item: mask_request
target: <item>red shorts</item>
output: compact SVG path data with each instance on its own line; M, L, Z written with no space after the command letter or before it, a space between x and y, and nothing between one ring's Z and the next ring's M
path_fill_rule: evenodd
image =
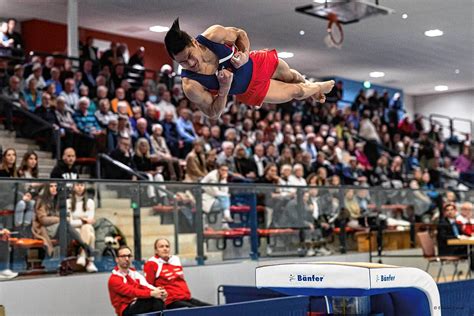
M250 106L259 106L262 104L270 86L270 81L279 63L279 59L276 50L265 50L251 51L249 57L253 63L252 77L248 87L245 93L237 95L237 100Z

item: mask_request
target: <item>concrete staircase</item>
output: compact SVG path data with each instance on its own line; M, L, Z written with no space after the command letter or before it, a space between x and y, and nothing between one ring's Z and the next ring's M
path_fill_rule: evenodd
M15 149L17 153L17 167L19 167L24 154L29 150L34 150L38 156L39 164L39 178L49 178L50 173L56 163L56 160L52 159L52 154L49 152L41 151L39 147L34 140L22 138L15 137L15 132L10 132L4 129L0 129L0 144L4 150L11 147Z
M104 217L108 219L122 231L127 240L127 244L133 249L134 245L133 234L133 213L130 199L118 198L116 192L108 190L101 187L101 207L96 209L96 218ZM166 225L161 224L160 216L154 215L150 207L145 207L141 209L141 231L142 245L141 250L143 259L147 259L154 255L154 241L159 237L167 238L173 245L177 245L174 239L174 224ZM179 234L179 255L184 264L194 264L196 255L196 233ZM218 261L222 260L222 252L210 252L205 254L214 261Z

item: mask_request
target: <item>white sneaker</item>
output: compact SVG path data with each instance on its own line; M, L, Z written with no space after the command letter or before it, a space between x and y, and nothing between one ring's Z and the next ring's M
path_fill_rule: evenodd
M86 257L84 255L80 255L80 257L79 255L76 261L76 264L84 267L86 266Z
M231 229L228 223L227 222L223 222L222 225L221 229L224 230L231 230Z
M306 256L315 256L316 254L315 250L311 248L311 249L308 250L306 254Z
M89 261L89 262L86 267L86 271L90 273L93 273L98 272L98 268L95 265L93 261Z
M232 217L228 216L223 216L223 221L227 222L228 223L233 223L234 221Z
M332 253L331 251L324 247L321 247L318 249L320 253L324 256L331 255Z
M269 256L272 255L273 251L272 247L271 246L267 246L266 250L266 254Z
M9 280L14 278L18 276L18 273L14 272L9 269L5 269L5 270L0 271L0 281L3 280Z

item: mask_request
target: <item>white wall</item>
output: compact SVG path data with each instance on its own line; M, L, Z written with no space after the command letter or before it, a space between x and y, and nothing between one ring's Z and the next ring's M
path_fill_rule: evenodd
M77 275L62 277L55 276L0 282L0 305L4 305L7 316L44 316L56 316L81 315L98 316L114 314L108 295L107 284L109 273L101 273L97 274ZM222 284L255 286L255 268L260 265L288 262L312 262L317 261L364 262L368 261L368 253L356 253L342 256L299 258L288 258L281 260L246 261L242 262L193 267L185 267L185 273L188 284L194 297L213 304L217 304L217 287Z
M433 94L432 95L418 96L414 97L414 107L415 113L419 113L428 116L431 114L439 114L451 117L468 119L474 122L474 90L466 90L457 92ZM470 132L470 127L468 123L455 123L454 127L462 132ZM443 124L448 121L440 120Z
M404 107L410 119L413 120L415 112L415 97L410 95L404 94L404 98L403 101Z

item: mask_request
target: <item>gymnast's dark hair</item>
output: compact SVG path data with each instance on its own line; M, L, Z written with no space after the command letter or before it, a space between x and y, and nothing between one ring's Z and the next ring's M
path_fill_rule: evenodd
M184 31L180 30L179 23L179 18L176 18L172 25L170 29L167 33L165 37L165 45L169 55L174 60L174 56L184 50L186 46L190 45L192 42L192 37Z

